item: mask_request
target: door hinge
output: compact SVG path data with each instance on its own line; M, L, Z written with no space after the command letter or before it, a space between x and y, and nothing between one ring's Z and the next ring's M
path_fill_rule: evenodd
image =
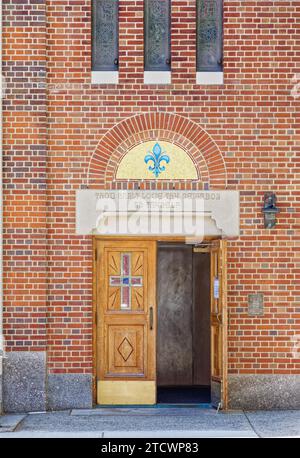
M98 253L96 248L95 253L95 261L97 261L98 257Z
M95 315L95 322L97 325L98 319L98 314L96 310Z
M199 247L195 246L193 249L193 252L196 253L208 253L210 252L210 248L208 247Z

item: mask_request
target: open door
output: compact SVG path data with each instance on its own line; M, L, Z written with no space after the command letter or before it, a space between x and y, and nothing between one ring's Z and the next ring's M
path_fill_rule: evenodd
M156 339L156 242L150 241L96 241L97 256L96 267L97 313L97 403L102 405L117 404L156 404L156 355L155 351Z
M214 407L226 409L227 405L227 240L217 240L213 242L211 253L211 321L210 319L211 327L211 402Z

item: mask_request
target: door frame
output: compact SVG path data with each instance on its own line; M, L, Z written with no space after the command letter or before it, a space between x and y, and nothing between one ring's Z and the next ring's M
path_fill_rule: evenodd
M97 308L97 285L96 281L97 263L97 252L96 248L98 240L105 241L149 241L177 243L186 243L186 236L120 236L116 235L108 236L99 236L95 235L92 239L93 262L92 263L92 313L93 317L92 328L92 363L93 367L92 372L92 394L93 404L97 406L97 362L98 358L97 349L97 323L98 319ZM223 314L224 318L222 338L223 370L223 400L222 407L225 411L228 406L228 323L228 318L227 301L224 302L223 309ZM214 240L218 240L222 237L205 237L199 246L206 246L202 249L209 251L213 245L210 246ZM227 277L226 279L226 289L227 287Z

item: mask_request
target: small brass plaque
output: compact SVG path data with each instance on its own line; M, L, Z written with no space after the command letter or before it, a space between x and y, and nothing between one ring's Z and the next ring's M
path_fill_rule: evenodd
M249 294L248 297L248 315L255 316L262 316L264 313L263 294L261 293L257 293L255 294Z

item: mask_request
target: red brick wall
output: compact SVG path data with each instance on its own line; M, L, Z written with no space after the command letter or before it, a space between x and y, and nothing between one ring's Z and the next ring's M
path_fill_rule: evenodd
M87 0L4 0L4 71L8 81L8 91L4 104L5 126L5 318L7 347L12 350L45 349L45 320L47 311L47 344L49 369L56 372L92 372L92 242L90 237L75 236L75 191L87 184L89 162L95 150L103 152L103 178L93 180L93 187L104 187L111 155L97 146L108 130L132 115L161 112L183 116L198 124L214 141L223 156L227 170L228 188L241 191L241 238L229 243L228 265L229 309L229 372L234 373L300 373L300 363L292 355L295 336L300 334L299 239L299 104L293 81L299 67L299 47L300 1L224 1L224 86L203 87L195 84L195 0L172 0L172 85L156 87L143 85L143 1L120 0L120 82L119 86L91 85L91 2ZM276 229L264 230L261 209L265 190L276 192L280 209ZM254 292L263 292L265 296L265 315L257 319L247 315L247 295ZM47 86L38 87L38 71L45 68L46 57ZM45 7L48 27L45 32ZM217 186L210 180L211 189Z
M3 174L4 186L4 308L6 350L44 350L46 346L46 147L47 140L46 113L46 93L42 83L46 69L46 12L45 1L13 1L3 0L3 69L5 93L3 102L4 118Z

